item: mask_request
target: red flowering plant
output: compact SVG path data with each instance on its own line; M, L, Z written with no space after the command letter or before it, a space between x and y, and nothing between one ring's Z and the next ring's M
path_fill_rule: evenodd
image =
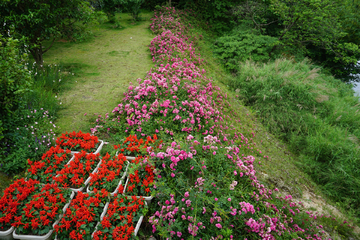
M77 132L73 131L74 132L68 133L69 132L64 133L59 137L56 140L56 144L60 146L65 149L69 149L72 151L79 151L84 150L87 152L94 152L99 147L100 143L97 136L91 136L90 133L82 133L81 131Z
M57 234L57 239L77 239L88 240L92 239L91 234L94 232L96 225L100 220L100 216L104 210L105 205L109 200L107 191L104 189L100 191L95 190L95 192L91 193L86 193L78 192L75 198L71 202L70 206L66 210L63 217L58 224L54 227Z
M148 196L152 195L151 194L151 189L153 189L149 186L152 186L154 181L154 168L149 162L148 163L147 158L140 156L132 160L129 166L129 172L127 181L127 185L125 187L125 195Z
M29 165L27 177L38 180L42 183L50 183L53 181L53 177L57 174L57 171L60 171L64 167L66 163L68 163L72 156L71 151L67 149L68 150L63 149L58 145L50 148L46 153L44 153L40 161L30 161L28 158L28 163Z
M94 173L90 174L91 178L88 189L90 191L104 189L111 193L115 191L118 186L119 182L123 179L123 177L127 168L128 162L125 156L121 154L111 157L108 153L102 158L102 162L98 170ZM122 183L119 187L118 192L122 194L125 183Z
M26 199L30 197L39 186L39 181L31 179L27 181L23 178L17 180L7 188L4 191L4 193L0 200L0 231L5 231L11 228L13 222L16 216L18 216L20 211L24 205Z
M75 154L75 158L61 170L57 173L59 174L53 178L55 182L57 182L60 186L64 187L68 187L77 189L83 187L85 184L86 180L90 177L90 173L94 171L98 165L100 161L100 154L86 153L84 150L79 153Z
M132 239L133 234L135 230L137 222L142 220L142 216L146 214L148 210L143 198L137 198L134 196L130 197L126 197L122 195L117 195L109 204L106 215L104 217L97 228L97 230L93 236L95 240L104 239Z
M17 228L16 230L16 234L25 235L36 235L41 236L46 234L53 229L53 224L59 217L62 212L64 207L69 200L72 192L70 189L59 188L57 184L47 184L38 189L38 191L34 194L33 194L22 209L19 216L15 217L13 224L13 226Z
M120 150L118 151L124 154L124 155L131 156L136 156L146 154L149 147L159 146L162 142L163 141L158 141L157 135L155 134L154 134L152 139L149 135L144 142L143 138L138 139L136 135L130 135L125 139L123 143L118 145L114 145L114 148Z

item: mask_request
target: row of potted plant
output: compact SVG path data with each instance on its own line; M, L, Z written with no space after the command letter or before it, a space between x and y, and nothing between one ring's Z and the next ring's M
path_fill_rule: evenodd
M143 218L146 214L148 210L146 201L141 197L137 198L136 196L127 197L116 193L114 199L106 204L104 213L101 215L101 220L97 226L96 231L92 234L93 239L97 240L104 239L125 239L123 240L131 239L134 234L136 236L142 222Z
M95 173L99 167L101 163L100 154L87 153L84 151L79 152L81 153L76 153L73 159L58 172L57 176L53 177L54 182L58 183L60 186L64 187L69 188L74 191L82 191L90 181L91 177L90 176L91 173Z
M96 225L100 221L100 217L103 212L106 211L105 206L109 201L108 192L104 189L101 191L97 191L90 193L77 192L75 197L72 201L70 205L64 213L64 215L60 221L54 227L56 234L56 239L92 239L91 235L95 230Z
M134 232L137 233L147 208L146 203L142 197L138 198L134 196L128 197L119 194L115 194L111 200L108 193L104 188L100 192L96 189L92 193L74 192L65 188L61 188L56 184L50 184L40 185L38 181L30 179L27 181L24 179L20 179L10 186L5 193L4 197L0 199L1 206L0 239L11 239L11 236L17 239L50 239L54 229L56 233L56 239L89 239L96 238L102 235L112 235L115 239L120 236L127 240ZM97 225L99 230L95 233L96 227Z
M74 131L70 133L66 132L56 139L56 144L62 147L62 148L71 150L74 153L84 150L87 152L92 152L95 154L99 153L104 143L101 139L100 141L97 136L94 136L89 133L84 133L80 131L78 132Z
M61 188L56 184L39 184L39 181L30 179L28 181L23 178L16 181L5 190L3 196L0 200L0 239L10 239L13 237L16 239L48 239L51 235L53 231L53 227L60 219L62 214L68 206L74 194L70 189Z
M102 148L104 143L102 140L98 140L97 136L92 136L88 133L84 133L80 132L64 133L59 137L56 140L57 145L55 147L51 147L42 157L40 161L32 161L28 160L29 167L27 171L27 177L38 180L42 183L51 183L56 175L58 175L58 172L65 168L65 165L69 165L70 162L75 159L74 153L80 153L79 159L84 157L85 154L93 152L94 155L98 154Z
M150 187L154 179L153 168L143 156L131 157L124 156L121 152L130 151L134 156L149 149L149 145L157 140L149 138L145 141L131 136L123 143L113 147L121 153L114 156L107 154L101 159L99 154L89 153L82 151L72 155L69 149L62 149L60 144L50 149L45 153L40 161L29 161L28 178L15 181L6 191L4 195L0 200L1 211L0 216L0 240L12 236L18 239L25 239L29 237L33 239L46 239L51 236L54 226L59 239L69 238L74 239L90 239L95 229L95 224L98 223L101 234L108 234L106 219L104 219L104 224L100 224L100 213L104 218L106 210L121 204L133 209L143 209L146 204L142 195L145 195L146 200L152 200ZM124 235L129 237L135 229L139 229L141 222L140 217L141 212L124 213L123 217L110 215L114 219L118 217L117 222L111 222L111 228L115 229L114 236L122 235L118 230L124 230L123 226L127 226ZM124 216L128 221L132 220L137 226L130 222L122 223ZM88 183L87 193L81 192ZM116 197L110 201L109 197ZM74 197L71 203L67 202ZM65 217L60 216L63 212Z

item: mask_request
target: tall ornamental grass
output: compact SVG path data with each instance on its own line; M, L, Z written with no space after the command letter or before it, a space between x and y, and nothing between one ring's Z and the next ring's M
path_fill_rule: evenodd
M358 98L353 96L351 87L332 77L321 73L320 69L314 68L307 59L297 63L287 59L277 59L276 61L266 64L258 64L248 61L241 65L237 76L229 81L230 88L234 90L247 106L251 106L259 115L263 123L273 133L289 143L292 150L299 155L301 160L298 164L319 184L327 195L333 198L336 202L340 202L350 210L357 212L358 218L360 211L360 176L358 164L360 159L359 150L360 126L360 104Z

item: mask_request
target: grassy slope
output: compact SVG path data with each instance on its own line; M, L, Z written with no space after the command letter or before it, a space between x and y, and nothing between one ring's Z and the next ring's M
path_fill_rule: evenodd
M296 166L296 162L300 161L298 157L291 153L286 144L273 135L269 133L263 125L256 118L256 113L242 104L236 96L237 94L229 90L226 82L233 77L226 73L220 62L212 53L211 42L215 39L210 37L202 42L200 46L202 57L208 61L207 66L203 67L207 70L207 75L215 80L215 84L221 87L222 90L227 93L231 106L228 111L234 111L233 115L237 114L239 122L230 121L238 131L245 133L255 132L253 151L256 158L255 165L261 181L272 188L279 188L282 194L290 194L296 199L303 202L305 206L311 210L334 216L340 223L345 220L353 219L350 214L339 208L336 203L330 201L325 195L321 193L320 189L309 176ZM338 234L334 229L334 225L323 222L334 232L329 232L333 239L339 239ZM359 228L356 228L355 233L360 234Z
M143 14L144 20L132 25L131 18L128 14L119 14L120 19L121 29L113 29L110 24L103 24L92 30L96 37L83 43L56 42L52 48L44 55L45 63L62 63L66 66L70 67L75 74L73 82L69 84L67 90L60 93L59 97L64 107L59 113L57 124L60 128L60 132L79 130L88 132L90 126L84 115L86 112L89 117L95 114L104 114L111 111L115 105L116 106L130 82L135 82L137 78L143 78L147 72L153 65L149 55L147 46L154 37L148 27L150 23L151 14Z

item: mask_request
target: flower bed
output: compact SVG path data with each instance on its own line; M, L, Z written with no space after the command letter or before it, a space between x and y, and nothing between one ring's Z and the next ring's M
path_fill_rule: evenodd
M22 178L17 180L6 189L5 190L3 195L0 200L0 236L4 236L8 235L8 230L13 227L11 226L15 220L15 218L19 216L21 210L28 198L30 198L34 191L38 189L39 185L39 181L31 179L27 181Z
M59 137L56 140L56 144L65 149L69 149L73 152L85 151L89 153L90 152L94 152L95 154L99 153L104 143L103 141L99 141L97 136L93 136L88 133L82 133L81 131L77 132L73 131L75 132L69 133L64 133Z
M84 150L79 153L75 154L75 158L66 165L62 170L57 173L59 173L55 178L54 176L54 181L63 187L70 187L74 191L81 191L89 183L90 179L90 174L95 172L97 168L101 163L100 156L99 154L87 153Z
M46 184L37 190L26 203L24 208L22 208L21 215L15 218L13 225L16 228L13 234L14 238L21 239L25 239L20 235L25 235L42 236L47 235L53 231L53 225L60 217L60 215L71 197L72 193L71 190L67 189L59 188L57 184Z
M33 162L28 159L28 163L30 166L28 172L27 177L38 180L42 183L50 183L53 181L53 177L56 176L57 172L61 170L73 157L70 150L65 150L61 148L58 144L56 147L51 147L47 152L43 154L41 161L35 161Z
M96 189L94 193L87 193L77 192L76 197L72 201L70 205L65 212L64 215L58 224L54 227L57 234L56 239L91 239L91 235L94 231L97 224L100 220L100 217L104 210L105 205L109 200L108 196L108 192L103 189L102 191L96 191Z
M93 234L93 238L96 240L104 239L108 238L113 239L131 239L134 234L135 237L142 221L143 217L147 211L147 207L146 203L143 198L129 197L128 198L121 195L117 195L109 204L106 212L97 228L97 231Z
M102 163L95 173L90 174L91 178L87 191L87 192L91 192L95 190L99 190L104 189L109 192L113 196L116 192L123 193L124 185L123 179L124 180L128 165L128 162L125 156L122 154L112 157L107 153L102 159Z

